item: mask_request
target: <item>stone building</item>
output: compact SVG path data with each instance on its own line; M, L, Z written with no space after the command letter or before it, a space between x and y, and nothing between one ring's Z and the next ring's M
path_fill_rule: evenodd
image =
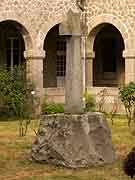
M64 102L65 86L67 87L67 100L70 105L74 100L77 104L81 104L82 98L80 95L84 89L88 89L94 94L98 93L103 87L107 87L112 95L116 95L119 87L125 83L135 80L135 2L132 0L86 0L85 19L87 24L85 36L82 36L81 28L78 22L80 19L80 25L83 20L82 13L77 4L76 0L25 0L4 0L0 2L0 66L6 66L12 69L15 64L19 64L25 61L28 72L28 75L36 84L38 94L42 97L45 92L49 99Z

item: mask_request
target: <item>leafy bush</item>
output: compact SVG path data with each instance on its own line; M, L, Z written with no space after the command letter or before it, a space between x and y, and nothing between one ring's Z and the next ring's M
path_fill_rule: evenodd
M132 148L132 149L127 155L123 162L123 169L126 175L130 176L131 179L134 179L135 173L135 162L134 164L135 160L135 147Z
M90 111L95 111L96 103L95 104L95 99L90 93L86 92L84 95L85 101L85 106L84 111L86 112L90 112L88 111L92 112Z
M0 109L1 113L5 114L10 117L16 117L20 118L20 128L23 124L23 119L30 119L33 113L34 108L35 104L36 97L33 96L31 92L34 90L34 86L33 83L26 79L26 75L25 68L24 68L20 66L19 67L15 66L12 71L10 69L9 71L5 69L0 69ZM28 125L29 121L27 121L26 125Z
M130 128L130 124L132 120L133 120L135 124L135 82L130 82L130 83L121 88L120 87L119 94L120 98L124 105L126 112L126 113L128 120L128 125Z
M64 105L61 103L47 102L48 103L44 103L42 106L42 114L51 114L60 113L64 113Z
M32 96L31 91L33 91L34 87L33 83L27 80L26 81L25 74L23 67L15 67L12 72L10 71L4 70L0 70L0 98L2 102L0 103L7 107L7 113L12 116L16 116L22 118L26 118L30 116L32 112L32 108L34 99L33 94Z

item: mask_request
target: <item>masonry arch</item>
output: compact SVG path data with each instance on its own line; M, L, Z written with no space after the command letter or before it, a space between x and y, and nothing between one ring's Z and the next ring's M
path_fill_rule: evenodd
M64 87L65 83L66 64L66 36L59 35L59 28L60 24L56 24L49 30L44 41L44 49L46 53L46 57L45 58L43 67L44 83L44 88L45 88Z
M116 16L109 14L103 14L99 16L94 16L94 17L88 20L88 35L89 33L88 40L89 46L91 49L92 51L95 37L95 33L97 33L99 29L98 27L99 25L108 23L111 24L117 28L121 34L123 38L125 46L125 49L129 48L128 47L128 43L127 39L128 40L130 36L128 28L121 19Z
M5 66L8 68L14 69L13 68L13 66L16 65L22 64L24 61L24 56L23 54L26 48L30 47L31 45L30 37L28 31L19 23L13 20L7 20L0 22L0 66Z
M21 29L21 34L23 37L25 44L25 48L26 50L31 49L32 49L33 45L33 39L32 34L33 28L32 30L31 22L28 21L29 18L25 17L24 14L21 14L18 16L15 11L9 10L11 11L0 12L0 22L6 22L10 21L15 23L17 28L17 26L22 28L18 28Z
M113 24L107 23L102 23L100 24L99 24L90 32L89 37L87 43L87 50L86 48L87 54L91 55L90 54L90 52L95 54L95 57L93 57L92 76L93 74L93 84L94 86L103 87L103 86L110 87L117 87L124 83L125 79L125 63L124 59L122 55L125 48L125 45L124 40L121 33Z

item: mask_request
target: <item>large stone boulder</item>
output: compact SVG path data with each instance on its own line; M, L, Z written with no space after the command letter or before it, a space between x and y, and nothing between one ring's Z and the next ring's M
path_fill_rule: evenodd
M38 162L45 163L49 163L57 165L61 165L67 167L73 168L84 167L99 165L106 163L111 163L115 160L115 156L114 149L112 143L110 130L108 126L104 115L100 113L86 113L88 114L74 115L63 114L47 115L43 116L40 125L39 129L38 134L32 148L32 159Z

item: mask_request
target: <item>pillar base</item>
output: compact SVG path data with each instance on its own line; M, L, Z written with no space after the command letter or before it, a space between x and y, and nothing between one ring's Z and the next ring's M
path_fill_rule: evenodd
M99 113L86 113L88 114L76 115L69 115L63 114L47 115L43 116L41 121L40 126L36 140L32 148L32 159L40 163L44 163L64 166L70 168L77 168L93 166L98 165L102 165L108 163L112 163L115 159L115 154L111 138L111 133L105 118L103 114Z

